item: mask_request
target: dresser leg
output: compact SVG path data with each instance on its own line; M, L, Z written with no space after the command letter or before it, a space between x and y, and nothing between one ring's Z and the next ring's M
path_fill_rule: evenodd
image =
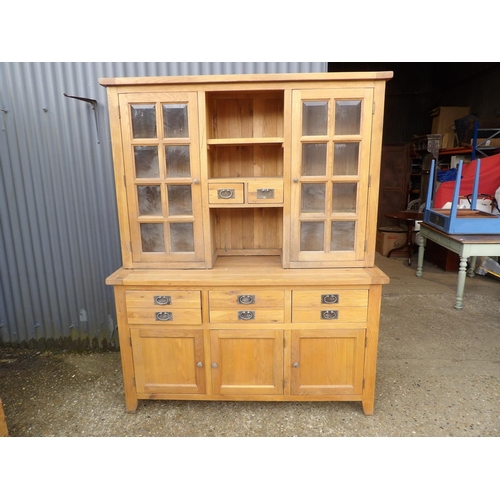
M371 398L363 399L362 401L362 405L363 411L365 415L373 415L374 411L374 399L373 397Z
M131 398L126 398L126 411L130 413L134 413L137 409L138 404L138 400L136 397L135 399Z

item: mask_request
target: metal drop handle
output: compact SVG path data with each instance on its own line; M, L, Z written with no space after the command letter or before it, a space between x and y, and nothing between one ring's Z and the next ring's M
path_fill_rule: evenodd
M299 364L300 363L297 362L293 363L293 367L296 368L300 367L299 366Z
M167 312L163 311L161 312L157 312L155 313L155 317L156 321L171 321L173 320L173 316L172 312Z
M338 310L324 310L322 311L321 312L321 319L328 320L334 320L338 319Z
M171 296L163 295L155 295L154 298L154 303L157 305L171 305Z
M218 368L217 362L216 364L215 361L212 365L212 368Z
M235 197L235 190L233 189L220 189L216 192L218 193L218 198L223 199L230 199Z
M257 189L257 199L272 199L275 197L274 194L274 189L268 188L261 188Z
M237 299L238 304L254 304L255 302L255 295L239 295L238 294Z
M251 320L255 319L255 311L238 311L238 320Z
M321 296L321 300L323 304L335 304L339 302L339 295L337 294L325 294Z
M203 363L201 361L197 363L197 367L203 367Z

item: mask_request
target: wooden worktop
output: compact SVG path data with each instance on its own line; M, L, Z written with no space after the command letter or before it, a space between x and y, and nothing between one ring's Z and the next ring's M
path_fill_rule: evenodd
M204 270L130 269L121 268L107 278L106 285L140 285L146 283L152 286L159 285L178 284L209 285L215 281L219 284L223 283L229 286L239 285L246 280L251 281L255 285L270 285L274 284L289 285L327 284L332 285L358 285L385 284L389 283L389 277L377 267L365 268L309 269L283 269L279 256L227 256L218 258L213 268Z

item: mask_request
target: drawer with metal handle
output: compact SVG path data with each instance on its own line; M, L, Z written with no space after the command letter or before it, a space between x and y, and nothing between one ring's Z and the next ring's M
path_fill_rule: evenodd
M249 204L282 204L284 199L283 190L283 180L274 180L264 179L257 181L249 181L247 185L247 198Z
M172 324L179 325L197 325L201 324L201 309L187 309L136 308L127 308L127 318L129 324L168 325Z
M355 290L351 289L334 289L332 290L305 290L292 292L292 307L320 307L326 309L330 306L334 309L341 307L367 307L368 303L368 289Z
M244 203L244 183L230 183L213 183L209 184L209 204L240 204Z
M235 309L210 309L210 323L233 323L238 325L256 323L284 323L284 309L259 308L251 309L248 307L244 309L233 308Z
M126 290L126 302L127 308L138 308L142 307L151 308L157 308L161 311L163 308L174 309L189 309L201 307L201 302L200 291L164 290L154 291L150 290L144 291Z
M284 291L280 290L274 291L249 289L251 290L240 289L235 290L215 290L209 292L209 303L210 309L234 308L242 309L244 305L250 308L284 308Z
M305 308L299 307L294 307L292 310L292 323L365 323L367 320L367 307L337 307L325 306L324 308L318 307L309 307Z

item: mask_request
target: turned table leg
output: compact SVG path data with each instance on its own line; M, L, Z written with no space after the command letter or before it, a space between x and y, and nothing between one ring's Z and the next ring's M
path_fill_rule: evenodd
M471 259L469 268L467 272L467 276L470 277L474 277L475 274L476 262L477 257L475 256L471 256Z
M460 262L458 276L457 294L455 308L458 309L463 309L463 300L465 281L466 275L467 261L467 257L460 257Z
M417 269L416 274L417 277L421 277L423 273L422 271L423 267L424 254L425 250L426 239L424 236L420 235L420 239L418 253Z

